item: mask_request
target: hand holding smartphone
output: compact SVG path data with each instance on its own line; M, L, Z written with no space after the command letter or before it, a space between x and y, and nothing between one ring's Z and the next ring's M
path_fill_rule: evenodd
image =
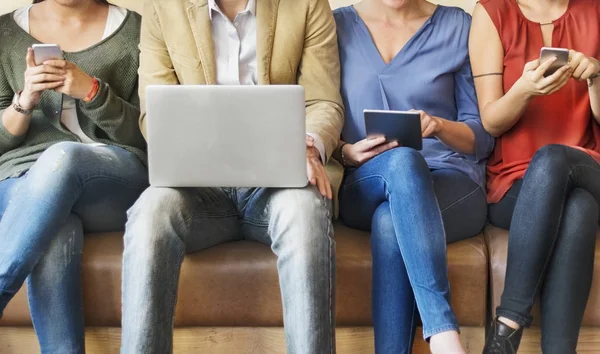
M544 74L544 77L547 77L553 74L559 69L564 66L568 64L569 58L569 49L560 48L542 47L540 54L540 64L553 57L556 57L556 60L549 68Z

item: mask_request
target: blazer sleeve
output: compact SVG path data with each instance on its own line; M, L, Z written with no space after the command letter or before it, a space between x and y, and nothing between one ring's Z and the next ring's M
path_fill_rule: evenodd
M327 161L338 144L342 130L344 109L340 93L340 66L335 23L331 9L327 0L310 0L302 57L299 68L298 83L305 88L306 102L306 127L308 132L318 135L324 144Z
M165 85L170 84L174 85L179 84L178 79L165 42L163 36L160 21L156 9L156 5L154 1L148 1L144 4L142 20L140 44L139 92L141 113L139 120L140 130L147 140L146 127L146 88L148 85L159 84Z

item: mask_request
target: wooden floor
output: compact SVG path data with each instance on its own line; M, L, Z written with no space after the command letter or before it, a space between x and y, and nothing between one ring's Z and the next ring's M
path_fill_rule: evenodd
M195 328L176 328L174 342L174 354L194 354L199 353L214 354L285 354L285 348L283 328L246 328L242 327L222 328L213 328L199 327ZM0 327L0 354L39 354L39 348L35 334L31 328L12 328ZM342 354L369 354L374 352L372 329L367 327L337 328L337 353ZM119 354L120 338L120 328L91 328L86 331L86 348L87 354ZM578 354L600 354L600 328L585 328L581 330ZM469 353L481 353L484 342L484 328L463 327L461 338ZM541 353L539 341L540 337L540 329L534 328L525 332L518 354L537 354ZM419 354L429 353L427 345L418 333L416 337L414 353Z
M176 328L174 339L174 354L285 354L285 342L282 328L246 328L242 327L222 328L211 328L200 327L196 328ZM0 354L36 354L40 352L35 334L31 328L12 328L0 327ZM368 354L374 352L372 327L353 327L351 328L337 328L337 354ZM86 331L86 354L118 354L120 343L120 328L91 328ZM465 345L469 349L469 353L481 353L483 345L484 328L466 328L462 330L462 338ZM414 353L424 354L429 353L428 346L423 340L419 331L416 336Z

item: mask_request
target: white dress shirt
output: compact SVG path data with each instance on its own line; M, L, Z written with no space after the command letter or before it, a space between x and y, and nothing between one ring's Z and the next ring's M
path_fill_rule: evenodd
M215 0L208 0L209 16L211 22L217 74L216 79L218 85L258 85L256 51L257 44L256 37L256 0L249 0L245 9L237 14L233 22L228 19L218 6ZM319 136L310 132L306 134L313 138L322 160L324 162L326 157L324 144Z

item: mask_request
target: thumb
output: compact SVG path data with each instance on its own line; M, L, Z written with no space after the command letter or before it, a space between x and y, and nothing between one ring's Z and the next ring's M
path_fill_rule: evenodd
M26 59L26 63L27 67L31 68L36 66L33 49L32 48L28 48L27 51Z

